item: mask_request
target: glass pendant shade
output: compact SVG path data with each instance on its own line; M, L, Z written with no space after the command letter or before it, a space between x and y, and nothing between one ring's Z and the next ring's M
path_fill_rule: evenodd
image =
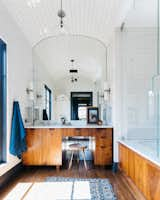
M67 27L64 25L61 27L60 24L58 25L56 25L53 30L54 35L57 36L63 36L64 34L64 36L69 34Z

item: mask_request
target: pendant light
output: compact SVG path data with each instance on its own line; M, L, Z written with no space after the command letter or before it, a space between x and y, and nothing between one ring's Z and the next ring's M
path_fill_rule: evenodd
M58 10L57 15L59 18L59 24L57 28L56 26L55 34L58 35L67 35L68 33L67 29L65 27L64 23L64 19L66 16L66 14L64 10L63 9L63 0L61 0L60 2L61 6L60 4L60 9Z

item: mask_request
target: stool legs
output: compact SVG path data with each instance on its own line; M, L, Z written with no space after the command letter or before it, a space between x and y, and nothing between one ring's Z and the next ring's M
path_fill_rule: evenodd
M77 151L77 162L79 165L79 151Z
M72 165L72 163L74 151L72 151L71 158L69 164L69 169L71 169Z
M87 170L87 165L85 157L85 151L83 149L82 154L83 156L85 169Z
M74 150L72 150L71 153L71 159L70 160L68 169L71 169L72 165L73 158L74 152ZM85 169L88 170L86 161L85 156L85 152L83 148L82 153L82 154L84 162ZM79 164L79 157L77 153L77 161ZM78 153L79 153L79 151L75 151Z

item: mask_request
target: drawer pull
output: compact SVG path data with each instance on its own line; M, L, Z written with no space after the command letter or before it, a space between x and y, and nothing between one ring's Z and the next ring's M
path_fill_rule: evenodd
M107 147L105 146L100 146L102 149Z
M106 136L101 136L101 139L106 139Z
M35 132L35 128L29 128L28 130L33 132L34 130ZM27 129L26 128L26 130L27 130Z
M56 129L54 128L49 128L50 131L54 131Z

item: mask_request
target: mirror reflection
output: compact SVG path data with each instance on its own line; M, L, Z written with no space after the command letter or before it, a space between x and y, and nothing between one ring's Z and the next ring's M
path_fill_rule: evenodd
M66 124L74 120L86 122L87 118L87 107L91 106L98 107L104 121L106 116L103 112L108 99L104 94L104 85L107 84L107 61L106 46L101 42L96 39L83 36L73 35L61 35L59 36L46 38L38 43L33 49L33 57L34 67L33 71L34 97L34 122L49 120L59 123Z

